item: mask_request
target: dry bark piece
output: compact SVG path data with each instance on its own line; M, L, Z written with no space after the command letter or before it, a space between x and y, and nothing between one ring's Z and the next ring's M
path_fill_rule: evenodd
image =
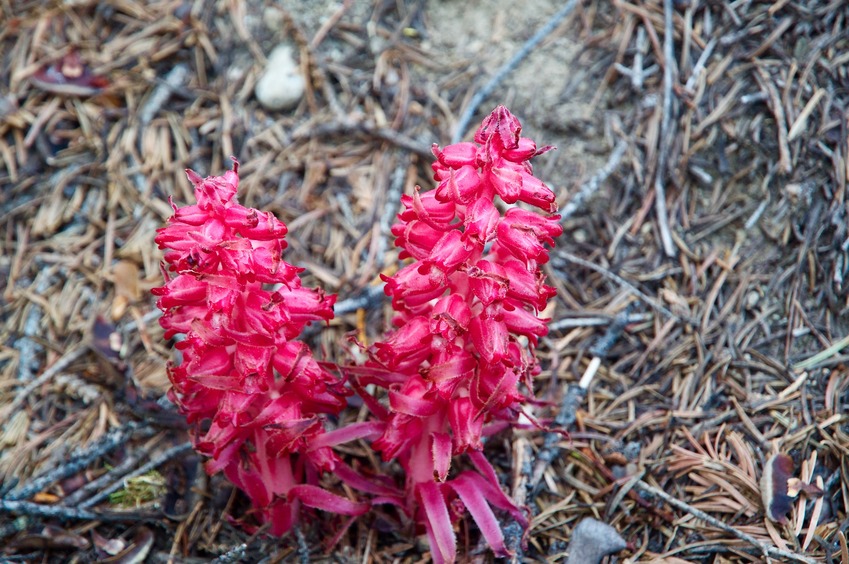
M76 51L72 51L54 63L45 66L30 77L30 81L36 86L41 89L55 94L77 96L90 96L98 93L110 83L105 77L92 73L88 66L84 64Z
M120 538L107 538L98 533L97 530L92 530L92 537L95 547L110 556L114 556L126 549L127 541Z
M89 548L90 544L86 538L78 534L57 526L47 525L39 533L27 535L14 541L10 547L17 551L37 549L48 550L84 550Z
M154 536L151 530L146 527L141 527L134 536L133 543L121 552L113 556L101 560L101 562L113 564L140 564L144 562L153 546Z
M788 481L794 474L794 464L792 458L785 454L777 453L772 455L766 463L760 484L763 503L766 515L769 519L781 524L787 524L786 514L790 511L792 498L788 493Z
M786 515L792 507L792 500L798 496L801 491L808 495L817 496L822 494L822 490L815 485L807 483L793 476L795 470L793 460L788 454L777 453L772 455L766 463L760 484L761 492L766 515L769 519L780 524L787 524L787 519Z
M597 564L606 556L619 552L628 546L627 542L622 538L614 527L592 518L586 518L581 521L574 530L569 546L569 555L565 564Z

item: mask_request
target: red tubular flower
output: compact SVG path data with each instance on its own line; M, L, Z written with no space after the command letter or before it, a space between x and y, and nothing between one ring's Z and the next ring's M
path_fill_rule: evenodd
M202 178L192 171L186 171L194 186L197 204L179 208L173 205L174 215L154 239L165 252L166 285L152 291L164 313L160 321L168 339L178 333L186 336L176 347L182 352L182 363L167 367L173 387L169 395L191 423L195 450L208 457L207 470L210 474L221 471L252 499L257 522L269 523L272 534L283 534L297 521L300 505L351 515L364 513L369 506L328 492L316 486L320 474L343 466L324 437L323 415L337 415L346 404L347 389L316 361L304 344L292 340L311 322L332 319L335 297L300 286L299 269L282 260L287 228L273 214L246 208L237 203L238 163L221 177ZM345 439L374 434L375 427L363 427L346 432Z
M525 515L502 493L495 473L481 453L486 424L515 421L525 396L518 388L520 381L528 385L539 368L532 348L547 331L546 321L537 315L556 291L545 284L539 266L548 260L547 248L562 231L558 217L546 214L556 211L555 194L533 175L529 160L550 148L538 149L532 140L520 137L521 124L507 109L500 105L485 119L475 135L475 141L435 149L434 177L439 183L435 190L403 197L399 221L392 229L403 258L416 259L387 280L386 293L392 297L397 329L370 350L370 360L363 378L390 390L385 432L374 444L387 460L397 457L407 473L408 499L415 505L409 509L423 525L429 537L435 562L454 561L456 546L452 521L458 516L450 508L465 507L478 524L485 539L499 556L508 554L492 506L507 511L526 527ZM451 457L468 452L477 468L449 478ZM509 205L517 203L542 209L546 215ZM503 214L498 210L506 204L509 209Z

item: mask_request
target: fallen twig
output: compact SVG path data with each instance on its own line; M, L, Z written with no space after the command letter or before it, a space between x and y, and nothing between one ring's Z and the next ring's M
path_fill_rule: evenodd
M66 520L102 521L121 522L132 522L148 520L156 520L160 518L159 514L154 513L126 512L97 512L84 509L53 505L46 505L25 501L15 501L7 499L0 499L0 513L14 513L30 517L52 518Z
M156 114L168 100L174 91L178 88L182 86L189 72L188 67L184 64L176 64L168 73L162 82L158 84L145 103L139 111L139 120L142 126L139 131L142 132L146 126L150 123Z
M4 497L4 501L15 501L28 499L53 483L82 471L92 462L107 453L125 444L133 435L150 436L156 431L149 427L141 427L137 422L131 422L121 427L110 431L96 443L85 449L81 449L71 454L67 463L56 468L52 469L33 479L20 489L9 493Z
M509 73L513 71L528 54L571 13L577 4L577 0L569 0L560 10L551 17L547 23L530 38L525 43L496 73L472 98L468 105L464 110L459 119L451 141L452 144L460 142L477 108L492 92Z
M674 134L672 130L672 105L673 71L674 58L673 49L674 34L672 20L672 0L664 0L664 21L665 25L664 40L664 65L663 98L661 126L661 134L659 140L658 166L655 172L655 207L660 235L664 251L667 257L674 257L676 251L670 232L664 182L667 176L667 162L671 139Z
M348 298L334 304L334 314L338 316L354 312L360 309L369 309L379 304L385 294L384 289L385 284L381 284L370 286L362 293L356 297Z
M627 142L624 140L620 140L610 155L605 165L601 168L586 182L581 186L577 193L575 193L566 205L560 210L561 222L569 218L584 205L585 200L592 194L597 191L600 186L617 168L627 148Z
M680 510L684 511L705 522L729 533L759 549L763 555L792 560L809 564L815 564L815 560L768 545L730 525L674 497L667 493L640 480L634 485L635 489L662 499L670 505Z
M28 382L26 386L19 390L10 404L4 407L0 414L0 420L7 420L10 415L16 412L21 405L25 402L32 392L50 380L90 349L88 346L79 346L67 352L42 373L39 377Z
M628 324L634 302L630 302L620 313L616 315L603 336L588 351L595 356L577 386L571 384L567 389L554 422L556 428L566 430L574 423L577 417L577 411L586 395L590 384L601 362L601 357L606 356L613 345L621 336ZM543 474L560 449L556 445L561 438L561 434L554 432L549 432L544 435L543 446L538 453L536 462L529 484L529 488L536 491Z
M570 262L589 269L593 270L615 282L631 293L638 297L653 309L667 317L674 319L692 326L697 326L698 322L690 318L675 314L655 300L644 293L631 283L623 278L608 270L589 261L587 261L560 249L552 257L552 264L555 266L562 266L563 262Z
M105 499L112 493L124 486L128 480L142 475L160 466L169 460L188 450L190 450L192 446L191 442L186 442L170 448L160 454L156 457L129 474L124 475L113 481L111 485L98 492L92 497L77 506L84 509L93 506Z
M605 317L599 316L597 317L582 317L564 318L549 324L549 332L582 327L592 327L609 325L619 318L615 316ZM649 313L636 313L627 315L627 324L643 322L651 319L653 314Z
M225 553L212 560L210 564L231 564L244 561L247 550L247 544L243 543L238 545L237 545Z

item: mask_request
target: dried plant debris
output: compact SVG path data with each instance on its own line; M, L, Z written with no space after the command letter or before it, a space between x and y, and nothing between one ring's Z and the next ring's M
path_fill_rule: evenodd
M476 2L264 2L257 0L72 1L7 0L0 3L0 411L1 556L48 560L46 549L13 547L29 536L61 537L52 527L85 537L103 511L149 511L112 505L104 492L151 460L169 485L156 504L175 519L158 516L148 559L211 558L232 553L245 562L295 555L297 542L272 547L231 527L223 517L244 512L246 500L185 464L198 465L190 450L167 457L190 437L165 393L173 343L164 344L149 289L163 284L154 237L164 219L193 198L183 170L223 171L238 157L245 205L271 212L289 225L287 260L308 270L307 284L341 296L334 320L306 336L330 361L346 361L352 353L345 335L354 330L369 344L382 337L391 319L378 280L401 267L390 233L398 194L433 188L430 145L448 143L471 99L499 75L472 123L501 103L520 111L525 135L558 146L535 163L568 214L544 274L558 294L544 314L555 328L537 347L541 363L528 416L554 431L567 388L593 373L586 395L568 404L569 437L531 431L490 436L486 448L506 492L535 516L518 558L541 561L563 553L579 521L601 517L634 545L622 555L636 562L764 562L763 544L783 552L778 561L849 561L845 536L849 389L849 209L846 126L849 12L840 1L776 2L584 0L536 45L513 72L497 72L563 7L549 0ZM374 522L356 521L342 533L335 552L349 560L416 562L424 556L391 507ZM291 74L303 79L304 91L291 108L267 110L254 95L275 45L291 46ZM819 487L824 494L797 495L788 512L760 501L774 441L795 461L786 490ZM134 546L138 522L101 521L97 533L123 546L50 549L67 559L98 560ZM319 547L340 523L324 522L302 529L307 546ZM624 325L604 355L590 351L618 319ZM459 531L458 553L472 556L479 536ZM351 445L350 460L367 469L381 463ZM640 445L631 459L610 456L630 444ZM73 493L92 481L102 485L75 499ZM675 507L645 486L685 503ZM100 500L84 511L76 506L88 499Z
M45 66L33 74L29 79L33 84L44 91L55 94L74 96L90 96L98 93L110 83L105 77L94 74L87 65L83 63L79 53L75 51L71 51L56 62Z
M818 497L823 494L821 487L803 481L795 476L795 466L791 456L781 453L774 453L765 465L760 484L762 498L766 516L773 521L782 524L787 524L787 514L792 508L793 501L803 492L808 496Z

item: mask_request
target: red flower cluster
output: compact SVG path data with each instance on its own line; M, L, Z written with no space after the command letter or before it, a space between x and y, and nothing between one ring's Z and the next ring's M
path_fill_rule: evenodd
M155 240L164 253L166 286L155 289L166 339L186 335L177 345L183 360L167 368L173 387L169 395L191 423L196 451L209 457L207 472L221 471L253 500L256 522L270 524L270 533L280 535L293 527L302 505L353 516L366 512L370 504L349 499L318 487L320 475L330 471L357 489L373 496L371 503L398 504L424 526L431 542L434 562L453 562L456 554L454 523L467 510L496 554L509 554L494 509L506 511L526 528L527 517L502 490L495 471L483 455L483 436L515 423L539 366L533 348L548 329L539 315L555 292L545 282L539 266L548 260L548 247L561 232L553 192L533 176L529 160L547 150L520 136L521 124L505 107L498 107L481 125L473 142L434 149L436 189L403 197L399 222L392 228L403 258L415 259L394 276L385 278L395 313L395 330L369 350L370 359L363 368L351 368L352 384L377 419L325 432L323 417L339 415L351 391L295 339L309 322L332 319L335 297L301 286L298 269L282 260L287 227L271 214L243 207L236 200L238 163L223 176L203 179L189 170L198 204L177 209ZM406 492L400 492L378 478L368 481L343 463L332 447L357 438L369 438L387 461L397 459L407 474ZM367 383L386 389L388 407L365 391ZM451 472L455 457L466 453L474 469Z
M387 280L386 293L392 297L397 329L383 342L374 345L364 382L376 383L388 389L389 410L370 403L386 423L386 430L374 444L386 460L397 458L407 473L408 499L415 504L414 513L425 526L433 548L435 562L454 560L456 548L452 522L457 516L457 497L472 515L494 552L506 556L507 552L501 530L490 505L510 512L524 527L528 524L523 514L501 490L495 473L482 454L482 438L489 423L514 423L525 396L518 388L521 381L529 391L538 366L533 350L539 338L547 333L546 321L537 316L556 291L545 284L539 266L548 260L547 246L562 232L558 216L542 215L513 204L519 202L551 212L556 210L554 193L533 175L529 159L548 150L521 136L521 123L502 105L483 121L472 143L461 143L440 149L434 145L436 190L402 197L404 208L392 230L402 257L416 260ZM448 479L453 456L468 452L477 471L466 471ZM496 195L508 210L500 213Z
M221 471L252 499L258 523L269 523L272 534L283 534L295 523L301 504L349 515L365 513L369 506L331 493L315 485L321 473L337 469L341 463L331 448L333 441L324 430L322 415L337 415L346 404L347 388L315 360L305 344L293 340L309 322L332 319L335 297L301 287L298 269L282 260L287 228L273 214L246 208L237 203L238 163L222 176L203 179L192 171L186 171L195 188L196 205L176 208L166 227L159 230L155 242L166 251L165 286L153 290L164 313L160 321L167 339L182 333L186 337L176 345L183 357L180 365L169 365L168 374L173 386L170 396L191 423L196 451L211 458L207 464L209 474ZM364 434L362 429L346 431L346 435Z

